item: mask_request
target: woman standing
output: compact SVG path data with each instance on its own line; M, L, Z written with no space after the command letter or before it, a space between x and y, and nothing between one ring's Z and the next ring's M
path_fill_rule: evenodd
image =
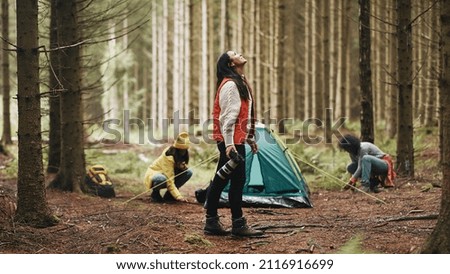
M235 236L246 237L262 235L262 231L255 230L248 227L245 217L243 217L242 204L242 200L243 188L246 180L245 157L245 142L249 144L253 153L257 153L258 149L257 145L254 139L255 119L255 111L253 105L253 98L251 89L244 75L244 67L247 61L242 55L232 51L228 51L220 56L217 62L217 87L214 104L213 115L214 124L213 133L213 137L216 141L220 156L218 166L218 170L230 160L230 154L236 153L241 156L242 161L230 173L228 178L224 179L220 176L216 174L208 190L206 205L206 223L204 229L205 234L218 235L226 235L230 232L225 230L219 220L218 209L220 196L228 181L230 181L229 199L231 211L232 223L231 235Z

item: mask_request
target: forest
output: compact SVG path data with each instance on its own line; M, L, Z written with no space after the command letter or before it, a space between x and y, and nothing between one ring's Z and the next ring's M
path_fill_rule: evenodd
M384 253L450 253L450 56L450 0L151 0L37 0L23 1L1 0L1 51L0 187L0 253ZM312 209L246 208L247 217L266 232L264 238L235 240L202 235L204 209L195 200L194 191L208 183L217 166L217 148L212 138L212 114L217 87L216 66L219 57L228 51L240 52L246 59L245 76L252 88L257 121L279 137L293 154L311 192ZM397 176L395 187L373 195L341 190L351 176L346 171L349 155L338 149L337 140L348 132L360 137L360 141L374 143L392 156ZM184 203L152 203L142 181L148 166L184 131L190 134L192 179L179 191L189 200ZM89 195L85 181L88 167L96 164L105 165L115 187L116 197L107 199ZM227 216L228 208L220 211ZM349 209L349 203L359 204Z

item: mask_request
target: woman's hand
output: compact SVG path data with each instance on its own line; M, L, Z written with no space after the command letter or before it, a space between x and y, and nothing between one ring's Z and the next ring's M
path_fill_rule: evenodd
M182 171L186 170L187 168L186 162L182 161L184 162L181 162L177 164L177 168Z
M234 150L237 154L237 151L234 145L229 145L228 147L227 145L226 151L226 155L229 159L230 157L230 155L229 155L232 150Z
M189 201L187 198L181 197L176 200L180 202L184 202L188 203Z
M247 142L249 145L253 154L256 154L258 151L258 146L255 140L253 139L247 139Z

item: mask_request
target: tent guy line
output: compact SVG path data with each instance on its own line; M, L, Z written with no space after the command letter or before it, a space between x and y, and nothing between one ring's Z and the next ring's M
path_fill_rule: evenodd
M293 152L291 150L291 154L299 161L302 162L326 176L333 179L333 182L338 185L342 187L342 186L347 184L346 182L321 169L313 164L303 159ZM384 204L388 204L386 202L360 189L353 186L351 186L353 190L358 191L368 196L373 199L378 201Z
M138 194L131 198L123 202L123 204L126 204L133 200L134 200L143 195L149 192L154 188L155 188L164 184L170 179L174 179L179 176L185 173L189 169L187 169L164 181L159 184L158 184L143 192ZM214 160L219 157L219 153L216 154L205 160L196 165L195 165L190 168L194 168L210 162Z

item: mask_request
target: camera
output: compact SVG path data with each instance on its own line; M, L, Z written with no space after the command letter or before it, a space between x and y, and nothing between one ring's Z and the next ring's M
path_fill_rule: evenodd
M218 170L216 174L222 179L224 180L228 179L230 175L236 167L237 166L242 162L244 161L244 158L235 151L233 150L231 150L229 154L230 158L230 159L223 167Z

